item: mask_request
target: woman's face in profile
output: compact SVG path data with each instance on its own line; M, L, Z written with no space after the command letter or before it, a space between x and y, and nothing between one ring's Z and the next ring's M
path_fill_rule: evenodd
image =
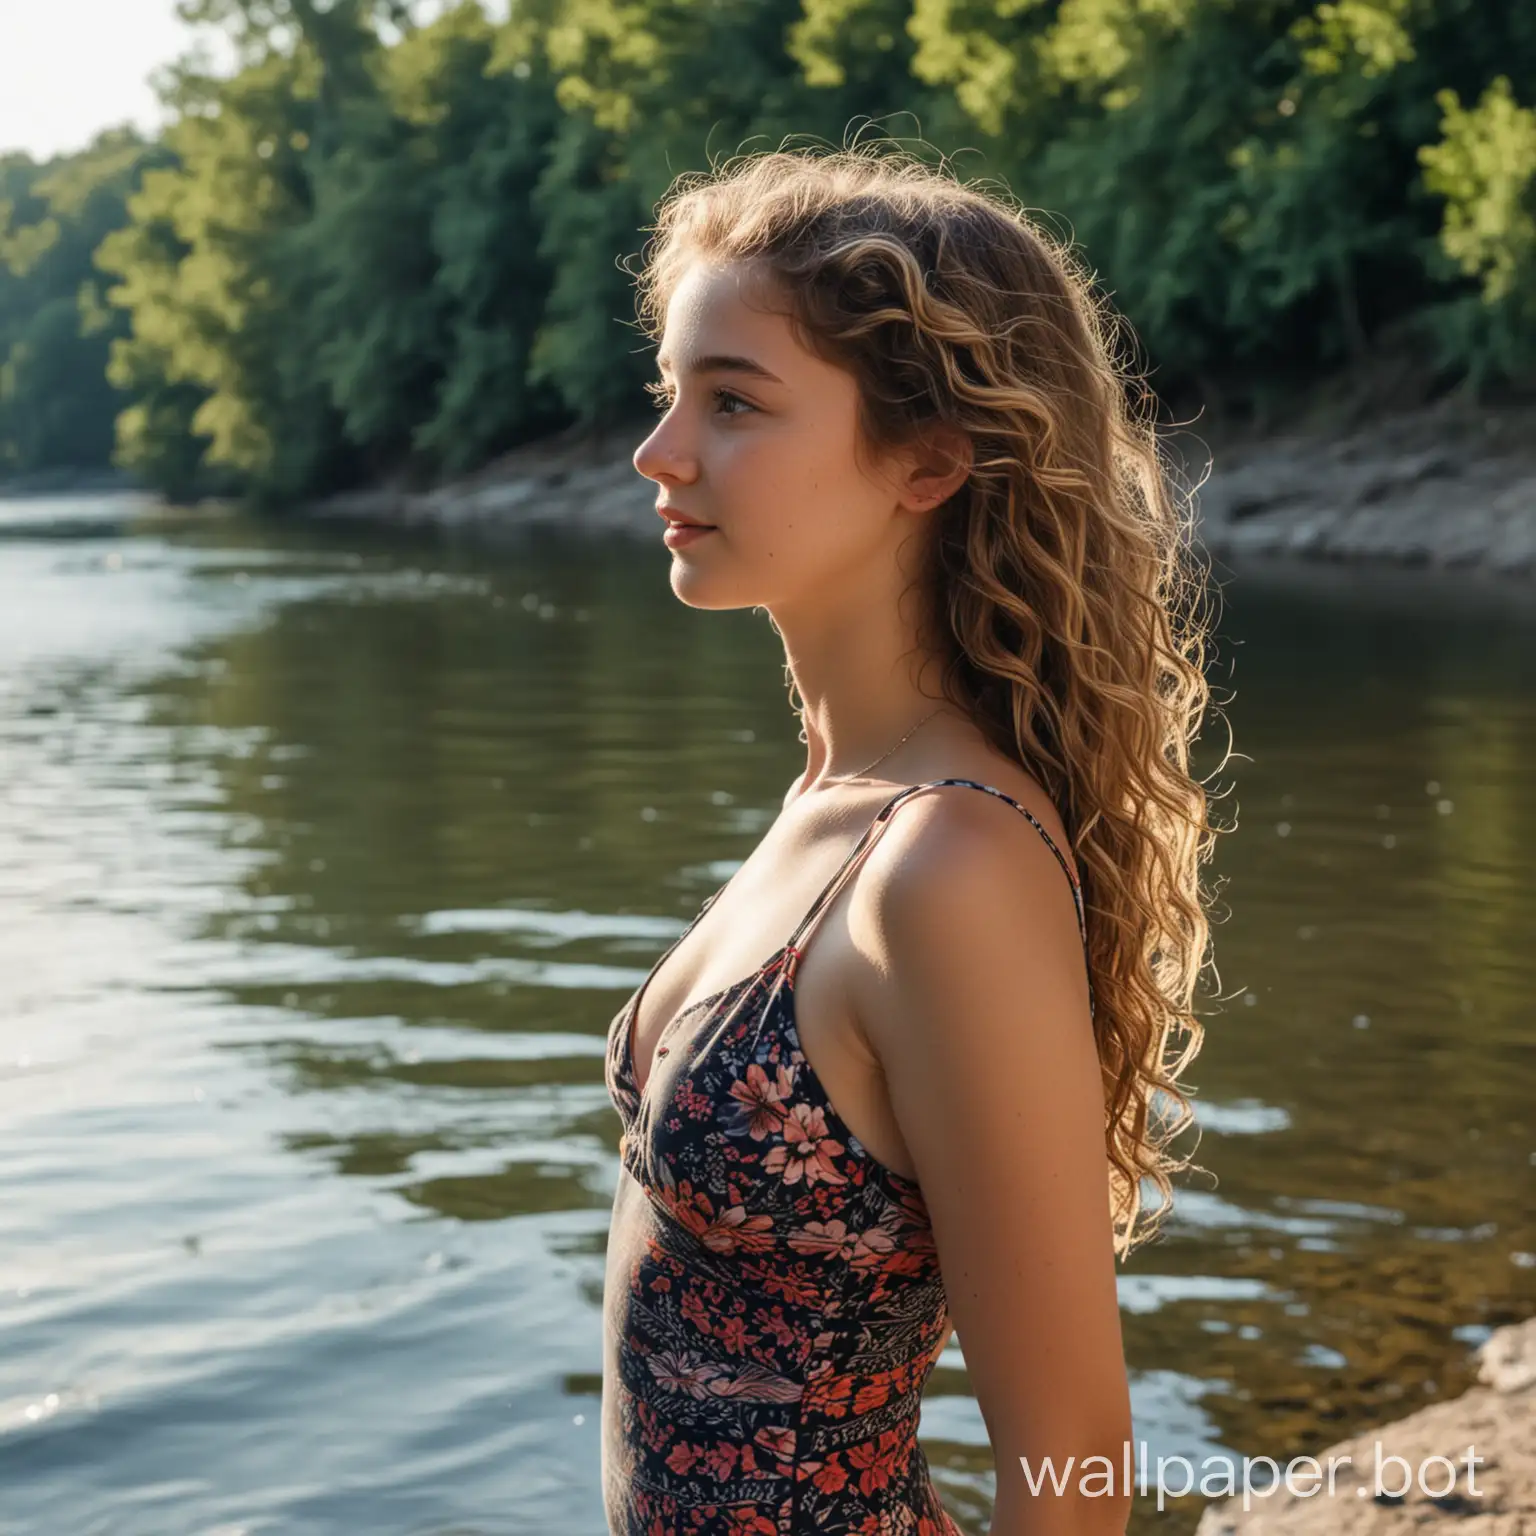
M802 347L785 315L771 311L772 293L746 266L695 260L671 295L657 361L665 414L632 457L638 471L657 484L656 504L714 527L673 549L673 591L689 605L713 610L763 605L777 612L847 600L851 584L865 578L916 525L898 516L896 483L871 477L855 458L858 392L852 376ZM666 530L658 516L657 538Z

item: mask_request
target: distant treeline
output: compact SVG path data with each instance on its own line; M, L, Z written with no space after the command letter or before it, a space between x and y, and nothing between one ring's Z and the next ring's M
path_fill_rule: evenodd
M182 14L231 40L241 64L230 78L193 54L168 71L161 88L175 118L156 144L116 130L79 154L38 165L22 154L0 157L0 474L117 463L174 496L219 489L281 502L392 474L451 474L574 421L599 425L634 415L650 365L625 270L671 177L737 150L847 140L850 129L924 141L968 178L995 177L1074 238L1139 333L1161 389L1232 390L1240 381L1308 379L1389 345L1417 347L1447 381L1536 380L1536 4L1522 0L514 0L510 22L492 22L471 2L419 26L402 0L181 0Z

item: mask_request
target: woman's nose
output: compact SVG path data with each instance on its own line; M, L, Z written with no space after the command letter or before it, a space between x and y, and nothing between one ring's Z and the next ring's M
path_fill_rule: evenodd
M635 450L632 460L635 468L642 476L657 481L668 478L687 482L693 478L692 455L682 440L678 427L670 415L662 420Z

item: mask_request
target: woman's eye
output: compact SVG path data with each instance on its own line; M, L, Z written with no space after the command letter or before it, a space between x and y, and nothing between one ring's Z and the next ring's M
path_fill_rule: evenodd
M715 388L711 397L720 413L732 416L756 409L752 405L725 388ZM664 412L672 407L675 397L670 386L657 382L647 382L644 386L657 410ZM726 409L727 405L741 409Z

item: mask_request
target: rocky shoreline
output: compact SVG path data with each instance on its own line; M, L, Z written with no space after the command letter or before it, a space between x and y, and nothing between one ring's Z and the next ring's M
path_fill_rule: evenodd
M1345 429L1311 425L1245 439L1184 430L1169 438L1170 452L1196 493L1197 537L1212 556L1283 556L1322 560L1466 569L1536 579L1536 404L1495 409L1448 398ZM653 538L657 533L653 488L631 464L637 429L599 435L572 433L515 449L473 475L423 491L388 485L354 491L310 504L306 511L319 518L372 522L478 538L502 538L540 527Z
M1536 1317L1496 1330L1477 1351L1479 1384L1454 1399L1433 1404L1388 1425L1366 1431L1316 1454L1321 1476L1299 1458L1292 1466L1290 1480L1267 1494L1252 1492L1246 1511L1242 1494L1206 1506L1195 1536L1312 1536L1348 1532L1350 1536L1393 1536L1455 1529L1462 1536L1536 1536ZM1331 1493L1327 1476L1330 1457L1336 1472Z

